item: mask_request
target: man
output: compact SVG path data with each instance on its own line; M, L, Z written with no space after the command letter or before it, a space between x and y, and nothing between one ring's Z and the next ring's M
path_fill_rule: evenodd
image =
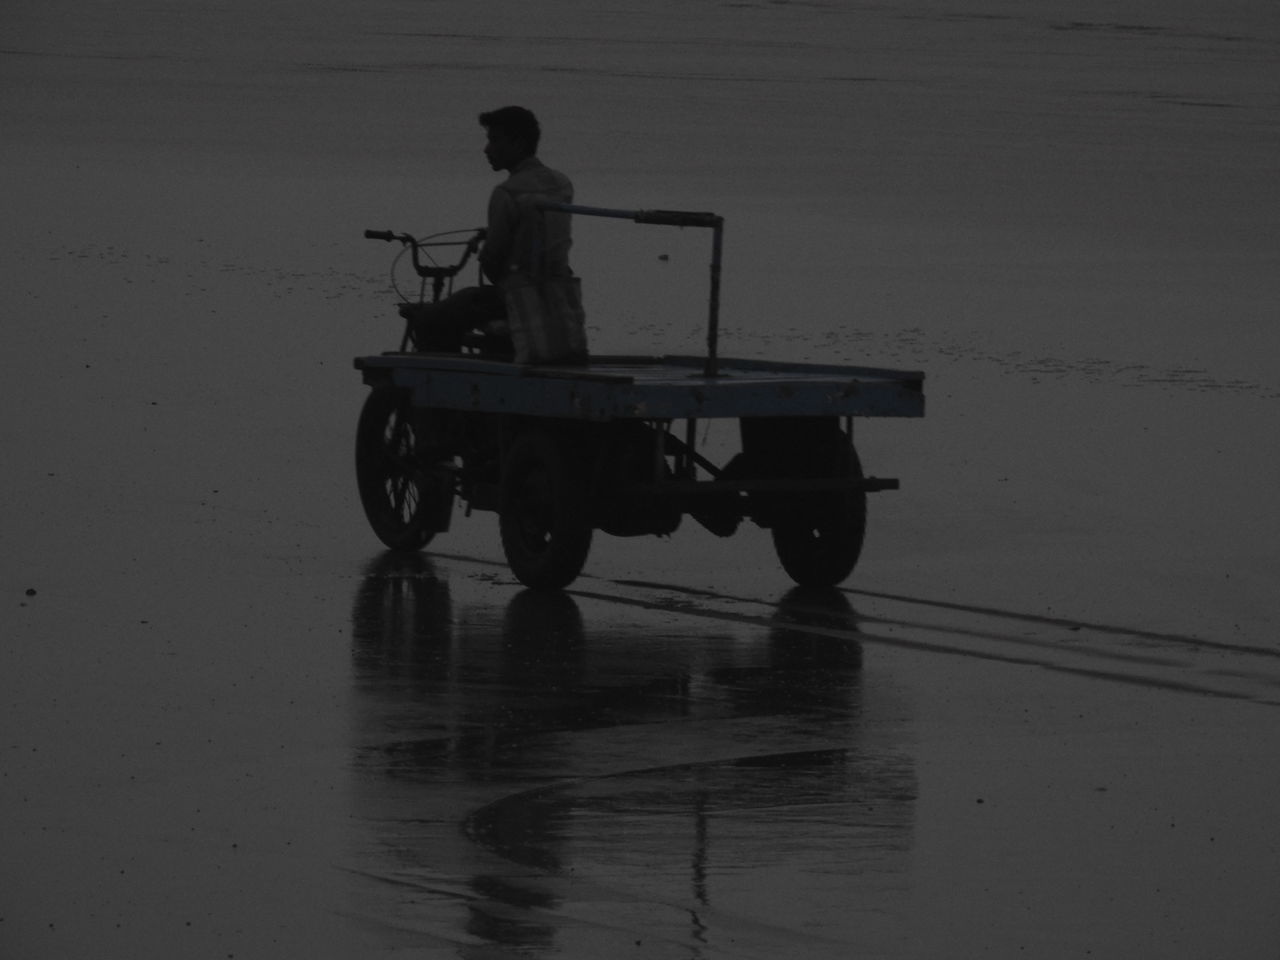
M515 274L571 278L567 254L571 244L570 215L555 211L538 212L531 207L534 198L572 204L574 188L566 176L543 165L537 157L541 128L534 114L523 107L510 106L481 114L479 120L487 135L484 153L492 169L510 174L490 195L485 243L479 255L482 272L491 285L463 289L436 304L427 304L410 312L414 340L420 350L454 350L468 330L492 324L505 317L503 282Z

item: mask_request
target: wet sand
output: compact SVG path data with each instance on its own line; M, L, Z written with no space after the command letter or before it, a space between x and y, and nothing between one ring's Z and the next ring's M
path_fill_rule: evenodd
M196 10L50 3L13 13L1 54L6 216L0 544L1 954L18 958L210 957L801 956L1274 957L1280 650L1276 638L1277 338L1275 19L1265 4L1134 3L1055 10L1044 4L930 7L612 5L583 15L552 4L535 32L468 5L227 4ZM792 592L760 530L720 541L688 523L668 541L598 538L585 575L564 597L536 597L510 579L491 516L466 517L419 558L383 555L361 519L349 460L362 387L349 358L395 346L386 249L359 239L365 226L421 232L476 223L488 185L474 113L516 99L544 115L547 160L573 173L583 203L715 210L727 217L725 354L894 365L926 370L927 419L858 425L863 462L904 489L875 496L865 559L839 593ZM700 345L705 237L583 224L576 252L599 349L695 352Z

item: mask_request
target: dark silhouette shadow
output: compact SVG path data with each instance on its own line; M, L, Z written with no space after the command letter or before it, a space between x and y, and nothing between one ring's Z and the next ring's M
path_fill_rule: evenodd
M448 585L438 574L430 558L419 552L386 551L366 564L354 601L352 614L353 660L357 682L389 677L409 678L447 652L452 616L452 604Z
M584 625L576 602L570 595L557 591L523 590L508 602L501 625L504 653L503 666L506 671L515 671L526 684L543 683L549 687L564 688L580 677L584 642Z
M696 631L678 641L646 636L631 618L588 623L572 594L521 590L500 607L482 601L460 606L429 557L385 553L367 566L353 605L353 667L362 732L356 758L367 814L387 851L387 873L466 876L466 932L495 946L554 949L567 878L582 867L654 864L685 881L669 894L685 901L690 945L705 942L707 909L714 905L718 879L753 850L794 842L821 864L824 848L813 832L832 831L849 850L879 857L909 847L915 786L909 760L860 747L862 658L856 614L842 591L794 588L778 601L770 626L739 642ZM764 739L725 737L740 721ZM766 814L777 808L791 811L783 826ZM510 873L494 867L494 854L513 865ZM629 823L625 837L609 825Z
M845 594L836 588L793 587L778 603L767 638L766 655L762 661L744 666L726 666L713 671L712 676L729 690L741 712L800 714L829 709L856 714L857 691L861 680L862 648L857 638L858 619Z

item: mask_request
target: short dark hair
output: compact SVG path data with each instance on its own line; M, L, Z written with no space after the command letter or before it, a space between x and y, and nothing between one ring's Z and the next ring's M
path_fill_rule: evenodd
M487 129L494 128L509 136L525 142L532 153L536 153L540 138L540 126L536 117L529 109L517 106L507 106L496 110L485 112L479 115L479 123Z

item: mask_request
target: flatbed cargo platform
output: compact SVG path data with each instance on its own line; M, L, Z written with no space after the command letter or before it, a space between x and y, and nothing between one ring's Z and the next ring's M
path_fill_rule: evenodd
M367 384L391 386L409 392L413 407L515 414L591 421L782 416L922 417L924 413L923 373L872 367L809 364L721 358L716 376L705 374L703 357L679 356L649 357L627 356L594 357L584 366L526 366L456 354L388 353L355 359Z

